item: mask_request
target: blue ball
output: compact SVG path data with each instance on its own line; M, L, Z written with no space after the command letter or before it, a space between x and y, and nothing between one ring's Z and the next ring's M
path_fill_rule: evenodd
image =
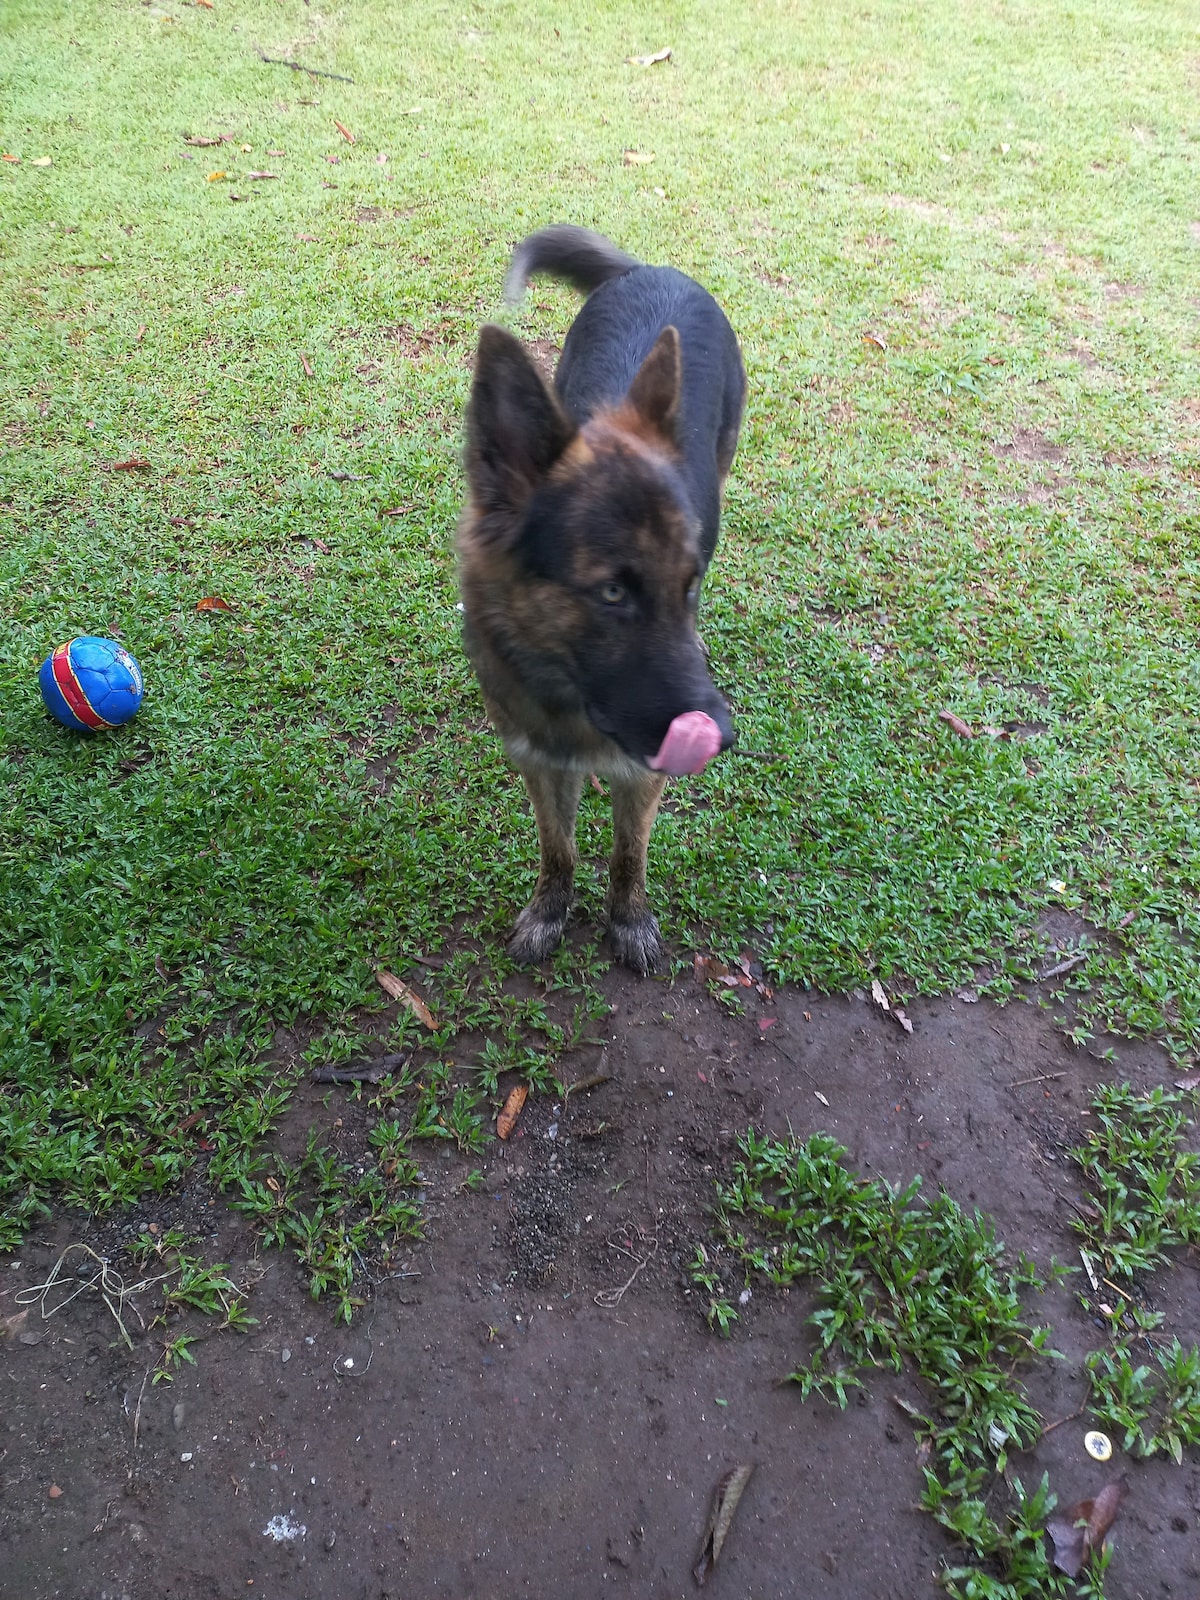
M115 727L130 721L141 705L144 690L141 671L133 657L116 640L92 636L78 636L59 646L43 663L38 674L41 693L49 713L64 726L73 730L92 731Z

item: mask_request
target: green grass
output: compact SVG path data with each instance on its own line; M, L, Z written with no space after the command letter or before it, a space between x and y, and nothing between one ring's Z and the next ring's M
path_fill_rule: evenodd
M744 342L752 397L703 628L748 751L675 788L655 835L652 890L669 936L731 952L752 940L775 976L837 989L876 973L900 990L937 991L992 961L1000 994L1037 960L1041 911L1065 905L1106 933L1073 977L1077 1028L1157 1033L1180 1055L1200 1041L1198 536L1196 32L1190 5L1031 4L696 8L495 6L399 13L375 0L329 14L295 0L74 6L11 0L0 17L0 149L0 268L10 312L0 329L0 769L7 800L0 836L0 1240L56 1193L96 1209L176 1182L205 1138L250 1160L290 1092L271 1047L280 1025L351 1041L383 1002L371 972L469 935L489 952L493 997L472 1022L492 1042L485 1085L459 1074L441 1092L465 1134L502 1066L548 1073L558 1043L512 1022L496 942L531 886L533 826L485 720L458 643L451 537L460 499L459 426L477 324L494 314L510 243L551 219L596 225L642 256L690 269L720 296ZM147 674L146 706L123 733L79 740L44 719L34 673L53 644L76 631L119 632ZM607 819L589 795L583 820L582 914L599 910ZM567 291L539 286L517 327L559 337L575 307ZM1029 740L958 739L936 716L944 707L977 724L1045 724ZM355 80L314 79L261 61L258 49ZM643 71L623 59L667 43L673 62ZM556 968L588 1008L587 964ZM233 612L196 613L216 593Z
M813 1347L788 1376L805 1398L815 1393L845 1408L862 1372L907 1372L919 1381L926 1398L921 1407L897 1400L916 1425L925 1482L922 1504L948 1532L957 1551L940 1576L946 1592L960 1600L1035 1600L1072 1595L1102 1597L1105 1558L1100 1554L1078 1588L1055 1570L1042 1534L1056 1501L1046 1474L1030 1493L1015 1474L1021 1455L1037 1446L1044 1428L1024 1389L1023 1376L1037 1362L1053 1356L1052 1329L1030 1320L1047 1278L1082 1272L1052 1263L1045 1275L1024 1255L1011 1262L989 1219L966 1211L945 1191L924 1199L919 1178L903 1189L857 1175L845 1163L846 1151L825 1134L781 1140L751 1130L743 1138L728 1181L718 1186L715 1240L698 1246L690 1268L710 1327L729 1334L749 1296L811 1285L816 1305L807 1318ZM1137 1094L1127 1084L1102 1089L1091 1107L1099 1125L1072 1155L1097 1200L1080 1224L1097 1264L1084 1263L1093 1291L1080 1290L1088 1321L1108 1319L1110 1346L1088 1353L1089 1410L1122 1450L1145 1458L1161 1450L1181 1466L1185 1447L1200 1445L1200 1349L1160 1335L1162 1315L1141 1309L1133 1282L1193 1244L1200 1224L1195 1157L1181 1147L1190 1125L1181 1095ZM1097 1269L1125 1275L1127 1290L1094 1276Z

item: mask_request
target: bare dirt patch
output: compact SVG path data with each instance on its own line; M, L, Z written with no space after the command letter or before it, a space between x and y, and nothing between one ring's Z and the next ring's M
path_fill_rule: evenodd
M1109 1062L1070 1046L1032 999L999 1008L970 996L910 1003L911 1037L866 997L826 997L789 989L731 1015L689 976L670 984L609 975L606 1036L562 1062L563 1079L608 1078L567 1098L532 1097L511 1141L489 1146L477 1191L463 1187L469 1164L448 1149L424 1155L427 1234L380 1279L349 1329L309 1297L289 1256L260 1250L244 1222L196 1178L185 1193L100 1222L72 1214L36 1229L0 1279L0 1318L75 1239L111 1253L149 1221L190 1228L252 1288L253 1331L207 1337L171 1384L151 1384L162 1335L132 1325L129 1351L97 1298L85 1295L47 1322L33 1309L2 1352L0 1594L7 1600L271 1595L292 1600L395 1600L402 1595L688 1595L710 1498L718 1478L739 1461L758 1463L709 1591L716 1596L931 1597L949 1542L916 1506L923 1482L910 1426L890 1397L921 1401L914 1381L882 1372L845 1414L779 1383L810 1347L807 1295L754 1292L728 1340L707 1331L687 1264L708 1233L713 1190L750 1122L778 1133L827 1131L847 1147L857 1170L901 1184L916 1174L991 1215L1012 1252L1074 1258L1068 1220L1082 1193L1066 1150L1081 1138L1094 1085L1120 1077L1148 1087L1171 1076L1157 1047L1119 1044ZM1195 1593L1200 1582L1200 1471L1153 1462L1123 1463L1131 1481L1107 1586L1110 1600ZM1052 1324L1065 1360L1038 1368L1031 1392L1047 1421L1071 1416L1086 1394L1081 1360L1103 1337L1069 1288L1031 1309ZM1111 1474L1084 1453L1084 1418L1060 1425L1012 1468L1028 1485L1047 1471L1063 1505L1095 1494ZM1148 1282L1146 1296L1187 1342L1200 1321L1200 1283L1194 1259ZM296 1118L320 1114L327 1090L303 1088Z

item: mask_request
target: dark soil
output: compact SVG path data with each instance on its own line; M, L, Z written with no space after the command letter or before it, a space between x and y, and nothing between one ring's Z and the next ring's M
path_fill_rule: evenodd
M288 1254L259 1251L248 1225L203 1189L138 1209L134 1224L189 1225L236 1275L253 1276L254 1331L209 1337L171 1383L149 1384L162 1342L130 1319L135 1349L126 1351L104 1306L90 1293L45 1322L36 1306L12 1327L0 1354L0 1595L6 1600L264 1596L276 1600L399 1600L399 1596L687 1597L715 1483L741 1461L757 1466L707 1590L714 1596L930 1600L950 1542L917 1506L922 1480L910 1423L891 1397L921 1400L916 1384L881 1372L844 1414L779 1382L808 1350L806 1295L755 1291L730 1339L709 1333L685 1267L707 1232L713 1189L746 1125L836 1136L859 1170L903 1183L917 1173L991 1215L1011 1251L1076 1260L1068 1219L1081 1190L1065 1151L1081 1137L1094 1084L1118 1076L1147 1087L1171 1076L1157 1047L1119 1044L1111 1061L1070 1046L1032 995L1005 1007L951 997L910 1006L911 1037L866 997L828 998L789 990L730 1014L689 976L671 985L610 975L611 1041L581 1050L563 1064L569 1081L608 1072L610 1080L558 1102L532 1096L510 1143L489 1145L481 1190L462 1187L471 1165L456 1154L426 1156L428 1233L347 1328L333 1322L330 1302L314 1302ZM1011 1468L1028 1486L1046 1472L1065 1507L1127 1470L1131 1489L1117 1524L1108 1600L1200 1595L1200 1471L1195 1463L1094 1462L1084 1453L1084 1417L1058 1426ZM1030 1382L1045 1419L1071 1418L1085 1396L1081 1359L1104 1338L1072 1287L1052 1291L1032 1316L1053 1322L1063 1361L1042 1364ZM65 1216L37 1231L0 1275L0 1319L18 1314L17 1290L40 1282L73 1239L110 1251L130 1221ZM1187 1343L1200 1325L1200 1284L1194 1258L1148 1282L1146 1295ZM328 1091L305 1089L296 1110L297 1139Z

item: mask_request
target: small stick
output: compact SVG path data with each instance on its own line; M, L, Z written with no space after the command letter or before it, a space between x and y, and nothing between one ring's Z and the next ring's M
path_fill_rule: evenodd
M1048 1434L1064 1424L1078 1419L1086 1410L1087 1406L1081 1406L1076 1412L1045 1426L1038 1439L1044 1439Z
M1057 1079L1067 1075L1066 1070L1057 1072L1039 1075L1013 1082L1008 1085L1009 1089Z
M301 363L306 377L311 378L314 376L314 370L308 357L302 350L300 356Z
M272 58L259 51L259 57L264 63L278 65L317 77L350 83L355 83L352 78L342 75L311 68L296 61L278 58Z
M612 1075L608 1073L598 1073L577 1080L565 1086L563 1099L567 1099L574 1093L592 1089L610 1081Z
M1064 974L1087 960L1091 952L1085 951L1064 960L1051 967L1039 975L1038 981L1046 981Z

